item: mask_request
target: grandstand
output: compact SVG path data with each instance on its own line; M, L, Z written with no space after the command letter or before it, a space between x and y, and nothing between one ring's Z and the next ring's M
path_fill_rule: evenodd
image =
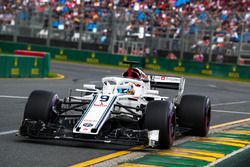
M50 46L61 47L68 47L78 49L88 49L97 50L119 54L126 54L138 56L156 56L177 59L181 59L210 62L239 64L244 65L250 65L250 2L246 0L143 0L80 0L0 0L0 39L18 42L32 43Z

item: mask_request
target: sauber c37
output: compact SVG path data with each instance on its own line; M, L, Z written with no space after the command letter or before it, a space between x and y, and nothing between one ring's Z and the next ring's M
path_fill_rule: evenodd
M89 142L98 142L122 144L130 145L141 144L148 146L162 148L170 148L172 145L177 132L197 136L206 136L209 130L211 110L211 105L210 100L207 96L197 95L183 95L185 83L184 77L178 77L154 75L147 75L140 69L132 66L137 62L124 62L130 65L129 69L119 77L106 77L102 78L102 88L99 88L94 85L83 85L83 89L77 89L67 97L60 99L56 93L40 90L36 90L31 93L25 106L24 115L19 131L20 136L28 136L33 138L54 139L62 139ZM166 96L161 96L158 88L163 89L174 89L178 91L173 99Z

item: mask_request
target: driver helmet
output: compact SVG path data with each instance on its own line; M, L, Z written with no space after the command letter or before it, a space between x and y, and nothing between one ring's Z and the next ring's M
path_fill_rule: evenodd
M134 84L130 82L129 84L128 82L128 87L126 88L117 88L117 92L123 94L134 95L135 91L134 88Z

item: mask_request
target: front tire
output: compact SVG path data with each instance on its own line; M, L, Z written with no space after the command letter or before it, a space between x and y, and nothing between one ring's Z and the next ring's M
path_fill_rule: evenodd
M27 119L37 121L41 121L45 123L52 122L56 119L56 114L53 110L52 108L55 106L59 99L57 95L56 94L52 92L39 90L34 90L30 95L26 104L24 114L24 118L23 120Z
M191 135L204 137L208 134L210 125L211 113L211 104L210 100L207 96L193 95L183 95L180 104L178 108L178 116L179 120L178 122L180 126L186 128L190 128L191 130Z
M174 104L168 101L150 101L147 105L145 115L145 125L146 129L151 130L159 130L159 148L166 149L170 148L172 145L174 140L175 134L175 124L176 126L175 119L175 113Z

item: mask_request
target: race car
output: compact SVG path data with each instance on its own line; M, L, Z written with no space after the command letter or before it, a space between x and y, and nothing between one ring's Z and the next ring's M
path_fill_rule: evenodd
M74 140L88 142L99 142L120 144L133 145L142 145L166 149L171 147L177 132L184 135L206 136L209 130L211 114L211 104L210 100L207 96L195 95L183 95L185 83L185 79L181 77L150 75L145 74L143 70L134 67L138 62L128 61L130 62L123 62L129 64L129 69L119 76L106 77L102 78L102 87L99 88L95 85L84 84L82 89L77 89L71 92L68 97L60 99L56 93L42 90L36 90L31 93L25 107L23 119L19 131L20 135L34 138ZM177 90L176 96L172 98L160 95L160 89L173 89Z

